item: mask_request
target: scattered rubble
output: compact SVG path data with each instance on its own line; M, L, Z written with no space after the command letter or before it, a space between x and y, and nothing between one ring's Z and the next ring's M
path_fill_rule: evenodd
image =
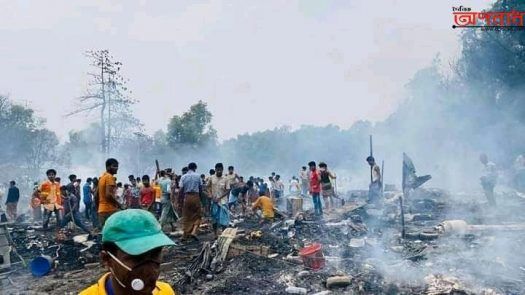
M495 214L487 207L474 203L454 201L449 193L439 190L424 190L418 187L402 205L406 234L402 237L399 192L388 192L386 201L380 206L366 205L363 194L352 192L346 195L345 205L328 212L321 221L308 210L288 216L284 214L270 226L261 228L256 217L248 216L236 217L236 227L227 229L218 240L214 241L209 228L205 223L202 227L201 243L181 243L165 251L161 279L168 282L182 294L393 294L525 294L525 267L511 257L521 253L525 235L516 234L523 230L525 216L502 216ZM103 271L100 267L98 257L100 245L98 240L91 241L81 235L70 235L64 240L57 241L57 236L29 225L19 225L10 229L20 255L29 260L40 255L49 255L59 262L45 280L31 279L32 285L22 286L22 282L30 276L26 270L17 268L18 274L10 276L14 284L23 290L53 294L64 294L73 289L94 283ZM324 264L318 269L309 268L300 255L301 250L313 244L321 244ZM508 197L509 203L501 203L501 208L525 204L525 198ZM49 281L72 287L52 289ZM493 249L506 249L505 253L494 253ZM296 208L299 201L295 200L290 206ZM474 214L464 215L465 209Z

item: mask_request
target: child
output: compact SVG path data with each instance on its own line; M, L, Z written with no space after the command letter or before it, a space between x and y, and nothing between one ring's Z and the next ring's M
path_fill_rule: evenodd
M38 187L38 183L35 182L34 184L32 198L31 196L31 201L30 205L32 209L33 217L33 223L35 224L41 222L42 222L42 211L41 200L39 194Z

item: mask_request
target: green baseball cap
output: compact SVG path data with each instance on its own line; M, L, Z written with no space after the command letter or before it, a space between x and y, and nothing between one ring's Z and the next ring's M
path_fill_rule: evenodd
M162 232L161 226L155 218L153 214L145 210L139 209L127 209L112 214L106 221L102 231L102 242L113 242L123 251L130 255L139 255L159 247L166 246L171 246L176 244Z

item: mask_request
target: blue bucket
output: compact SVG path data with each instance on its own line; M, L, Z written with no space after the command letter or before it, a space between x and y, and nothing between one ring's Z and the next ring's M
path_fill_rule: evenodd
M30 265L32 275L36 277L40 277L44 276L49 273L52 268L53 264L53 258L49 256L45 255L40 256L33 259Z

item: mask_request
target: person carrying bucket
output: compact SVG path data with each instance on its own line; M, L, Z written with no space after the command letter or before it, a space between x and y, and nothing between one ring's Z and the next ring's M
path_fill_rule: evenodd
M162 232L161 227L153 214L147 211L139 209L130 209L114 213L107 220L102 231L102 244L101 259L103 264L109 271L100 278L97 283L78 293L82 295L112 294L117 295L150 294L159 295L176 295L169 284L157 280L160 274L161 254L163 247L176 244Z

